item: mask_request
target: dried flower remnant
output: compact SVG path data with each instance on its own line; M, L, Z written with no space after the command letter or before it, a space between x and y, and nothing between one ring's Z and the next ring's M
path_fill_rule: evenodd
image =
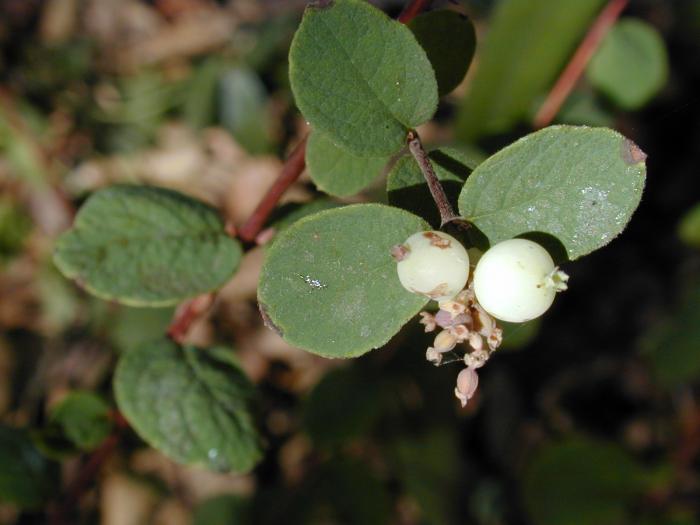
M462 407L465 407L468 401L473 397L478 386L478 373L471 367L467 367L461 371L457 377L455 391L455 395L460 402Z
M458 360L463 361L467 368L460 373L455 393L464 407L473 394L478 384L477 369L485 365L493 352L500 346L502 339L502 330L497 327L495 319L478 304L471 285L462 291L453 299L441 302L439 311L434 314L427 312L420 312L420 323L424 325L426 332L432 332L438 327L443 328L437 335L433 343L426 351L426 360L437 366ZM445 361L444 356L449 352L458 356ZM463 344L464 354L462 356L458 349L459 344Z
M428 333L436 329L436 317L432 314L428 312L422 311L420 313L421 319L419 322L425 326L425 332Z

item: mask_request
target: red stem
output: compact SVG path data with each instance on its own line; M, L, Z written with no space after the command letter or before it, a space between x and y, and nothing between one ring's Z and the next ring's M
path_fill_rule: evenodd
M555 84L534 119L534 126L539 129L551 123L583 73L588 62L595 52L605 36L619 17L621 13L627 5L629 0L610 0L594 22L573 56Z
M183 344L191 326L213 303L215 295L214 293L210 293L201 295L187 301L178 306L167 332L168 337L179 344Z
M238 234L239 238L246 242L253 242L262 229L269 216L274 209L283 194L299 177L305 168L305 151L308 134L301 141L295 148L289 156L278 177L253 213L243 226L239 229Z
M431 0L412 0L405 8L402 12L397 19L400 22L406 24L427 8Z

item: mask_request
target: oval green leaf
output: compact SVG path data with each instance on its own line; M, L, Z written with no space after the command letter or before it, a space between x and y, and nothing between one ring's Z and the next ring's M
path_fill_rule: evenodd
M255 71L245 67L232 67L223 73L219 81L219 115L222 125L229 130L239 144L252 154L259 154L269 151L271 142L270 121L267 105L267 95L264 84Z
M381 172L390 159L386 156L374 157L360 157L334 144L326 135L318 131L313 131L309 137L306 149L306 163L309 174L319 190L334 196L342 197L354 195L370 184Z
M162 306L174 304L188 297L210 291L224 284L236 270L242 253L240 245L226 234L223 223L216 210L201 202L174 191L162 188L139 186L116 186L99 191L91 196L76 217L73 227L59 238L53 260L63 274L77 282L98 297L133 306Z
M402 210L379 204L360 204L324 211L302 219L281 233L269 250L262 270L258 292L260 307L268 325L274 329L289 343L319 355L335 358L356 357L384 344L426 304L426 299L405 290L398 280L395 261L390 254L391 246L402 242L412 234L430 228L422 219Z
M389 18L382 12L363 0L328 0L307 7L301 24L292 42L289 58L291 86L299 109L314 128L322 131L336 143L359 155L391 155L404 145L407 131L429 120L436 110L438 97L435 76L426 54L407 27Z
M441 221L440 216L425 179L418 165L412 156L404 156L395 163L387 177L387 189L389 203L393 205L404 209L424 218L435 227L439 226ZM429 153L436 176L440 181L451 204L456 208L458 197L466 179L480 161L474 155L455 148L440 148Z
M439 96L442 96L450 92L459 85L464 78L474 55L476 40L475 30L469 18L456 12L448 10L438 10L419 15L408 24L410 28L425 51L433 67L438 85Z
M479 165L466 182L459 197L459 209L462 216L477 226L488 238L491 244L528 233L552 236L562 244L568 258L573 260L606 245L623 230L639 203L645 180L645 155L634 143L611 129L564 126L553 126L528 135L500 151Z
M593 86L601 90L621 108L630 110L642 107L663 88L668 78L668 57L663 38L653 26L639 19L628 18L617 23L603 41L600 47L589 63L587 69L587 76Z
M253 387L232 358L231 351L224 348L201 349L190 346L180 346L167 339L150 343L123 355L117 367L114 384L116 398L119 408L138 434L149 444L179 463L201 465L214 470L244 472L248 471L261 459L261 445L250 410Z
M59 425L68 439L77 447L86 450L94 449L108 436L112 426L109 417L109 405L100 397L90 392L75 391L69 394L51 410L50 421Z

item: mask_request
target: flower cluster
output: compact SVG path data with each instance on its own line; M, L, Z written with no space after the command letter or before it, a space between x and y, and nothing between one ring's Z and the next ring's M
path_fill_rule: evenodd
M438 313L420 312L421 322L425 327L426 332L435 331L438 327L442 329L437 334L433 343L426 351L426 359L437 366L442 363L444 354L455 350L458 345L463 344L464 353L463 360L467 368L459 373L455 394L464 406L474 394L478 383L477 369L483 366L502 341L502 330L496 326L495 319L477 303L472 285L458 294L454 299L442 302Z

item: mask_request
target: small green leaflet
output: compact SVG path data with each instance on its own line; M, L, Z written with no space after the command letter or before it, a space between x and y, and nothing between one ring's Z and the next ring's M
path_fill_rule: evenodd
M479 165L466 182L459 197L459 210L464 218L478 227L492 244L526 234L552 236L562 244L569 259L573 260L606 245L623 230L639 203L645 180L645 155L634 143L611 129L567 126L553 126L531 134L503 149Z
M177 462L201 465L213 470L244 472L249 471L262 457L260 442L250 410L253 387L233 359L229 349L219 347L206 349L179 345L167 339L146 344L123 355L116 370L114 386L118 406L135 430L145 441Z
M390 254L391 247L402 242L412 234L430 228L421 218L399 209L379 204L359 204L324 211L301 219L279 234L268 252L261 274L258 295L261 310L269 326L276 330L288 343L325 357L356 357L384 344L426 304L426 299L405 290L398 280L395 261Z
M606 37L587 67L587 76L593 86L601 90L621 108L630 110L642 107L663 88L667 81L669 68L666 48L662 37L654 27L642 20L631 18L627 18L618 22Z
M438 10L419 15L411 21L408 25L425 51L433 67L438 85L439 95L442 96L450 92L462 82L471 62L474 54L476 43L476 37L474 28L470 20L465 16L451 10Z
M334 196L342 197L354 195L363 189L379 176L390 159L386 156L374 157L360 157L336 145L326 136L322 132L314 130L309 137L306 149L306 161L308 172L318 189Z
M321 2L307 7L301 24L292 43L289 56L291 85L297 105L304 116L314 128L323 132L335 143L360 156L380 156L393 154L404 145L407 131L429 120L436 110L438 98L437 84L431 64L410 30L363 0L334 0Z
M201 202L174 191L161 188L138 186L115 186L100 191L91 196L79 212L71 229L59 238L54 255L54 261L63 274L77 282L98 297L133 306L162 306L174 304L186 298L210 291L224 284L235 272L242 253L240 245L226 234L223 223L216 210Z
M222 124L249 153L260 154L270 150L271 139L269 113L266 105L267 97L264 85L254 70L241 66L236 66L224 71L219 80L219 117Z
M108 416L110 406L104 400L94 393L86 391L77 391L69 394L58 404L52 408L50 415L50 421L59 425L68 439L78 448L89 450L96 448L109 434L112 424Z

